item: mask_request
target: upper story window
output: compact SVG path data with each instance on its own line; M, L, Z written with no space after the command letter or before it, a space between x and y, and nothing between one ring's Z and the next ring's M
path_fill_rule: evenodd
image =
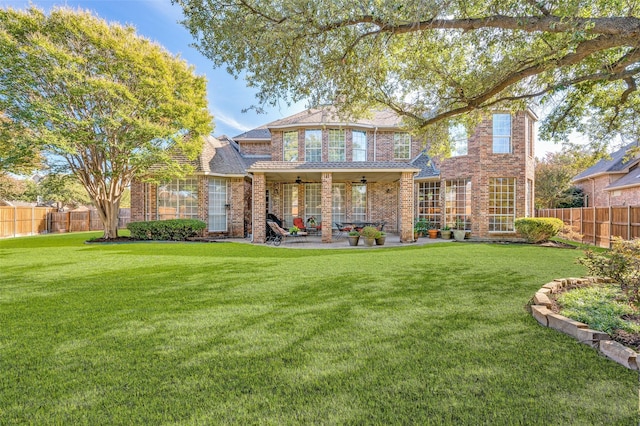
M511 114L493 114L493 153L500 154L507 154L511 153Z
M322 130L305 130L305 161L310 162L322 162Z
M410 159L411 145L411 138L409 133L394 133L394 159Z
M468 154L468 136L467 131L465 126L461 124L457 124L449 126L449 134L451 149L451 156L460 156Z
M534 133L534 122L530 117L525 117L525 127L526 129L525 140L527 148L527 152L529 157L534 157L534 142L535 138Z
M346 143L345 130L331 129L330 128L328 136L329 137L328 142L328 161L346 161Z
M283 157L284 161L298 161L298 134L295 130L290 132L284 132L283 139Z
M365 131L358 131L354 130L352 133L352 157L353 161L367 161L367 136Z

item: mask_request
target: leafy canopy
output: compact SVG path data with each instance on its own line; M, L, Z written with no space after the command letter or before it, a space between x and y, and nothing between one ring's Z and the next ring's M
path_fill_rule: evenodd
M387 106L402 114L411 128L436 134L445 140L450 121L461 121L469 126L475 122L479 111L492 108L521 108L536 100L548 103L551 111L542 128L543 137L564 139L574 127L600 139L619 133L634 136L638 134L640 105L636 84L640 67L640 4L636 1L601 0L552 2L531 0L410 0L406 1L358 0L171 0L182 6L185 16L184 24L195 38L195 46L217 66L225 66L232 75L245 75L249 85L257 87L260 105L274 103L283 98L290 102L308 99L312 105L336 103L345 115L361 113L374 106Z
M186 161L176 162L176 154L194 159L202 148L202 137L210 132L212 119L207 110L205 79L194 75L193 68L158 45L137 35L133 27L109 24L87 12L59 8L46 15L35 7L25 11L0 8L0 111L4 114L0 124L0 136L13 136L1 141L10 152L17 141L32 148L44 150L76 176L87 190L105 223L105 238L117 234L117 208L122 194L133 178L180 176L190 171Z

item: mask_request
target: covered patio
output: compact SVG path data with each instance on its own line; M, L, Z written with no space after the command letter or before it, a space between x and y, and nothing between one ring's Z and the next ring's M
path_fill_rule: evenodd
M266 240L267 214L271 213L285 220L285 226L289 226L288 220L293 214L303 218L312 215L321 216L319 238L322 243L332 243L334 239L334 230L336 222L344 223L357 222L385 222L387 231L397 233L400 243L413 242L414 193L414 176L420 170L408 163L370 162L363 163L347 162L330 163L259 161L247 169L252 178L252 226L253 242L263 244ZM307 205L305 192L311 189L317 191L313 206ZM292 208L289 204L294 191L296 203L301 199L306 201ZM362 193L363 204L358 204L358 198L353 195L357 190Z

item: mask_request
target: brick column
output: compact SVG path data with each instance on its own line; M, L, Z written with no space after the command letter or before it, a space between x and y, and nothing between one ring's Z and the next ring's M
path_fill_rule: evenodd
M332 173L326 172L322 172L321 181L322 186L321 191L321 203L322 225L322 242L329 243L332 241L332 201L333 203L332 194Z
M255 173L253 179L253 188L252 192L253 204L253 220L252 224L253 240L254 243L264 243L266 240L266 178L264 173Z
M400 242L403 243L413 242L413 228L414 206L414 187L413 172L403 172L400 181L400 213L400 224L399 226Z

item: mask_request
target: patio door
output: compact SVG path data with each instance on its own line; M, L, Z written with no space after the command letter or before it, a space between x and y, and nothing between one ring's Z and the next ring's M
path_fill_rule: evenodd
M208 217L208 227L210 232L227 232L227 214L228 210L227 193L227 182L225 179L217 178L210 178L208 192L209 196Z

